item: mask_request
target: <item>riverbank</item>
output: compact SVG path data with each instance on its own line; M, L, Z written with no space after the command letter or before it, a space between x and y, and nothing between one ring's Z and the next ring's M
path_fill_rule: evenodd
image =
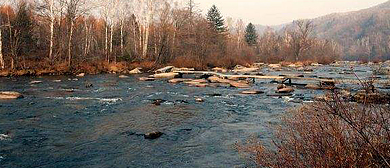
M8 69L0 70L0 77L17 76L36 76L53 75L51 76L60 75L76 75L81 73L88 74L104 74L108 73L125 74L133 74L131 71L137 68L143 73L151 73L155 70L169 65L161 65L151 61L138 62L128 63L130 62L107 63L103 61L99 62L82 63L69 67L66 63L51 65L50 66L50 62L40 62L30 63L31 67L22 68ZM316 67L323 65L315 62L307 61L303 62L282 62L275 64L261 63L257 63L241 65L237 65L234 67L209 67L201 68L185 67L187 68L202 71L210 71L226 72L230 71L234 73L238 73L252 70L254 70L250 68L261 68L268 67L276 71L280 71L287 68L294 69L301 71L312 71ZM335 66L342 66L346 65L351 66L358 65L377 66L379 67L385 64L387 67L390 63L386 62L371 63L367 63L355 61L339 61L328 65ZM171 64L177 67L181 67L180 64ZM242 69L243 67L247 69L236 71L238 69Z

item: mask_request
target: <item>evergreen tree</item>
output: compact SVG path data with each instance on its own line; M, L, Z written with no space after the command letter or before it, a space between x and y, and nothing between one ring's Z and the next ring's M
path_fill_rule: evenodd
M31 16L31 10L27 3L25 1L21 1L18 5L18 9L15 20L14 21L12 25L14 31L14 35L13 35L15 39L13 40L15 44L14 49L15 47L16 53L14 54L20 55L24 55L26 54L35 48L33 36L32 34L33 26L33 22Z
M258 36L254 25L251 23L249 23L246 28L245 35L245 39L248 45L251 46L256 45Z
M207 16L207 20L209 21L211 28L213 28L216 32L221 33L226 31L226 28L224 24L224 20L220 13L220 12L216 6L214 5L213 5L208 12Z

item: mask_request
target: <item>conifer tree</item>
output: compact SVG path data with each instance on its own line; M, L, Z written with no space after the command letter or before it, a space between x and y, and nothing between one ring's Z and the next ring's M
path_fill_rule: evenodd
M245 39L248 45L251 46L256 45L258 36L254 25L251 23L249 23L246 28L245 35Z
M226 31L226 28L224 24L224 20L220 13L220 12L216 6L214 5L213 5L208 12L207 17L208 22L209 20L210 27L216 31L216 32L221 33Z

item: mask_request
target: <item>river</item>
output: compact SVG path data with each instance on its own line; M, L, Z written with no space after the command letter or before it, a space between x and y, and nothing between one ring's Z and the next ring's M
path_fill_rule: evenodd
M35 167L40 168L63 168L84 167L88 168L127 167L240 167L253 166L251 162L240 155L235 148L236 142L244 142L253 136L261 140L271 141L273 126L280 124L280 117L289 109L299 106L301 102L309 102L316 96L324 93L324 91L297 89L292 97L272 97L266 95L274 92L277 84L271 84L269 80L257 80L253 85L253 89L264 90L266 94L253 95L243 95L239 93L244 89L217 87L208 87L204 88L190 87L184 84L171 84L163 80L146 82L138 81L138 75L123 79L114 74L103 74L99 75L88 75L77 80L74 76L14 77L8 78L0 78L0 90L9 90L21 92L25 98L14 100L0 100L0 136L0 163L0 167L13 168ZM341 71L347 71L349 67L341 67L335 68L326 66L304 75L329 76L338 77ZM164 133L160 138L152 140L146 139L141 135L153 131L160 131ZM371 73L370 67L357 67L357 74L367 78ZM303 73L301 72L272 72L264 69L264 73L278 75L285 73ZM167 100L158 106L151 103L156 99ZM202 98L205 102L195 102L196 97ZM91 83L93 87L86 88L85 83ZM30 84L31 81L41 81L42 83ZM348 78L355 78L354 74L348 74Z

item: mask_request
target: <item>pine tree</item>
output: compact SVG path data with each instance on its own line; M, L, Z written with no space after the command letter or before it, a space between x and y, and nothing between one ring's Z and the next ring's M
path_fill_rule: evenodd
M34 48L34 40L32 34L33 25L31 15L31 10L27 3L25 1L21 1L19 5L18 6L18 11L16 15L16 17L13 23L14 33L14 41L16 42L14 48L15 46L16 54L19 55L25 55L29 52Z
M214 5L213 5L208 12L207 16L207 20L209 21L211 28L213 28L216 32L221 33L226 31L226 28L224 24L224 20L220 13L220 12L216 6Z
M256 45L258 36L256 32L255 26L251 23L249 23L246 28L245 35L245 39L248 45L251 46Z

